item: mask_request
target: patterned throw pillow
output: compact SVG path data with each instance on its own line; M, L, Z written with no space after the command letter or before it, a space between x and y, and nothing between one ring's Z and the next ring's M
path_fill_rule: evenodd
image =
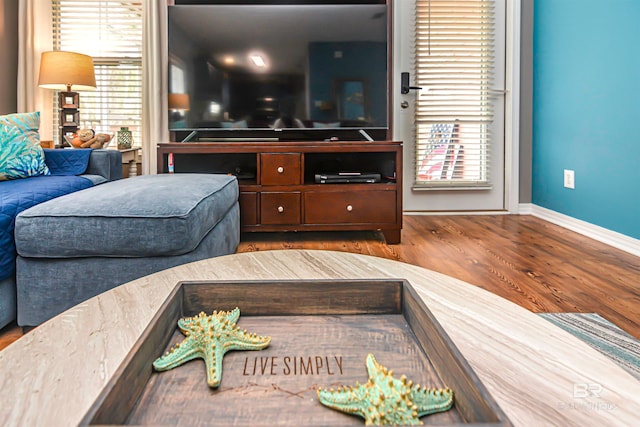
M38 132L40 117L39 112L0 115L0 181L39 175L50 175L49 170L45 162L44 152L41 146Z

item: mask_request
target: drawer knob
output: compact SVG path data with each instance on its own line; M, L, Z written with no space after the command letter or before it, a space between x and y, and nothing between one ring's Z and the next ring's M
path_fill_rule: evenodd
M353 210L353 206L351 205L347 205L346 209L349 213L350 212Z
M284 168L281 166L277 168L277 172L279 173L283 173L284 172Z
M278 206L278 208L277 209L279 213L285 212L284 211L284 207L282 206Z

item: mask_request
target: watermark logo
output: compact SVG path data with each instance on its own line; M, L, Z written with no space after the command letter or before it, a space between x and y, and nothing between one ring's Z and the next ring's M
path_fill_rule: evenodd
M561 410L601 411L611 411L616 409L616 405L612 403L603 401L594 401L594 399L601 399L604 390L601 384L597 383L575 383L573 386L573 400L570 402L559 402L556 407Z
M602 393L603 389L601 385L597 383L575 383L573 387L573 399L582 399L591 397L600 398Z

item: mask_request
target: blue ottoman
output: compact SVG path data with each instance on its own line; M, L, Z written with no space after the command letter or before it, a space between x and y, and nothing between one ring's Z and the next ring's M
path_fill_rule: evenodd
M18 325L23 327L36 326L72 306L121 284L152 273L181 264L207 258L234 253L239 242L240 229L237 180L234 176L207 174L164 174L140 176L108 183L54 199L25 210L16 218L15 239L18 256L16 267Z

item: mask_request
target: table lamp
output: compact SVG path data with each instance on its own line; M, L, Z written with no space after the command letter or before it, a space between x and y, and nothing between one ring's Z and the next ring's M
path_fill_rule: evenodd
M39 86L43 88L59 90L60 128L61 147L65 146L65 136L77 132L79 125L79 93L71 90L96 90L96 84L93 60L90 56L74 52L60 51L42 52L40 67L39 80Z
M168 96L168 105L169 109L174 110L181 110L185 111L190 109L190 104L189 95L184 93L170 93Z
M185 111L188 111L190 108L190 102L189 95L185 93L168 93L168 99L169 117L169 121L175 123L185 119Z

